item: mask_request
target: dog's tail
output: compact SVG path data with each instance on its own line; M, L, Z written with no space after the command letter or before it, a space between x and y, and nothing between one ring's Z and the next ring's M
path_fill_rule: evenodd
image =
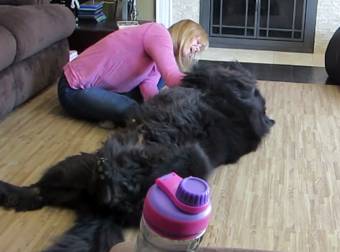
M115 223L113 218L109 216L106 217L93 215L79 214L75 225L59 238L56 243L43 252L108 252L112 246L124 240L121 227Z

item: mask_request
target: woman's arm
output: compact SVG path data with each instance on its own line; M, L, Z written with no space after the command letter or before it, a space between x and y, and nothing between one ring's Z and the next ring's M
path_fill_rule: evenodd
M144 47L145 51L153 60L156 64L157 68L159 71L167 86L171 87L179 85L184 75L179 69L174 54L172 40L170 35L167 29L162 25L155 23L150 26L150 28L144 33Z
M144 101L146 101L159 93L158 87L157 85L161 77L159 72L157 70L155 65L154 67L146 79L140 84L139 88L142 95L144 99Z

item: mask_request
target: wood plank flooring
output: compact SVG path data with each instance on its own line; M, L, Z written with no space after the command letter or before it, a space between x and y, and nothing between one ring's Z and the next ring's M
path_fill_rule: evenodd
M213 196L213 216L202 245L211 246L301 252L340 252L340 88L335 86L269 82L260 82L259 86L267 101L268 114L276 120L276 125L258 150L244 157L236 164L218 168L209 179ZM56 87L54 86L12 113L0 123L0 179L20 185L27 185L36 181L47 167L70 155L95 150L110 132L93 124L75 120L65 115L59 106L56 96ZM27 252L40 251L51 243L66 229L72 225L74 214L70 211L47 207L41 210L23 213L17 213L0 209L0 251L8 252L21 251ZM126 240L134 240L137 233L133 230L126 230Z

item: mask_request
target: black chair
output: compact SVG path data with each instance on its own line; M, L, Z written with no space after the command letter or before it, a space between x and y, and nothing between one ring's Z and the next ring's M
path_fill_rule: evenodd
M338 28L332 37L327 47L325 55L325 64L326 70L331 80L335 82L340 85L340 28Z

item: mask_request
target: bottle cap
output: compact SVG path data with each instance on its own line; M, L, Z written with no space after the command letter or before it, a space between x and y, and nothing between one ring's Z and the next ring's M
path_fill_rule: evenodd
M176 192L176 198L181 202L186 205L188 205L194 207L201 207L206 205L209 201L209 187L207 183L202 179L195 177L187 177L182 180L179 185Z
M211 206L209 198L209 186L204 180L196 177L188 177L183 179L175 173L171 173L157 179L155 184L149 189L144 203L143 216L148 225L157 233L171 239L189 239L198 235L205 231L208 225L209 218L211 213Z

